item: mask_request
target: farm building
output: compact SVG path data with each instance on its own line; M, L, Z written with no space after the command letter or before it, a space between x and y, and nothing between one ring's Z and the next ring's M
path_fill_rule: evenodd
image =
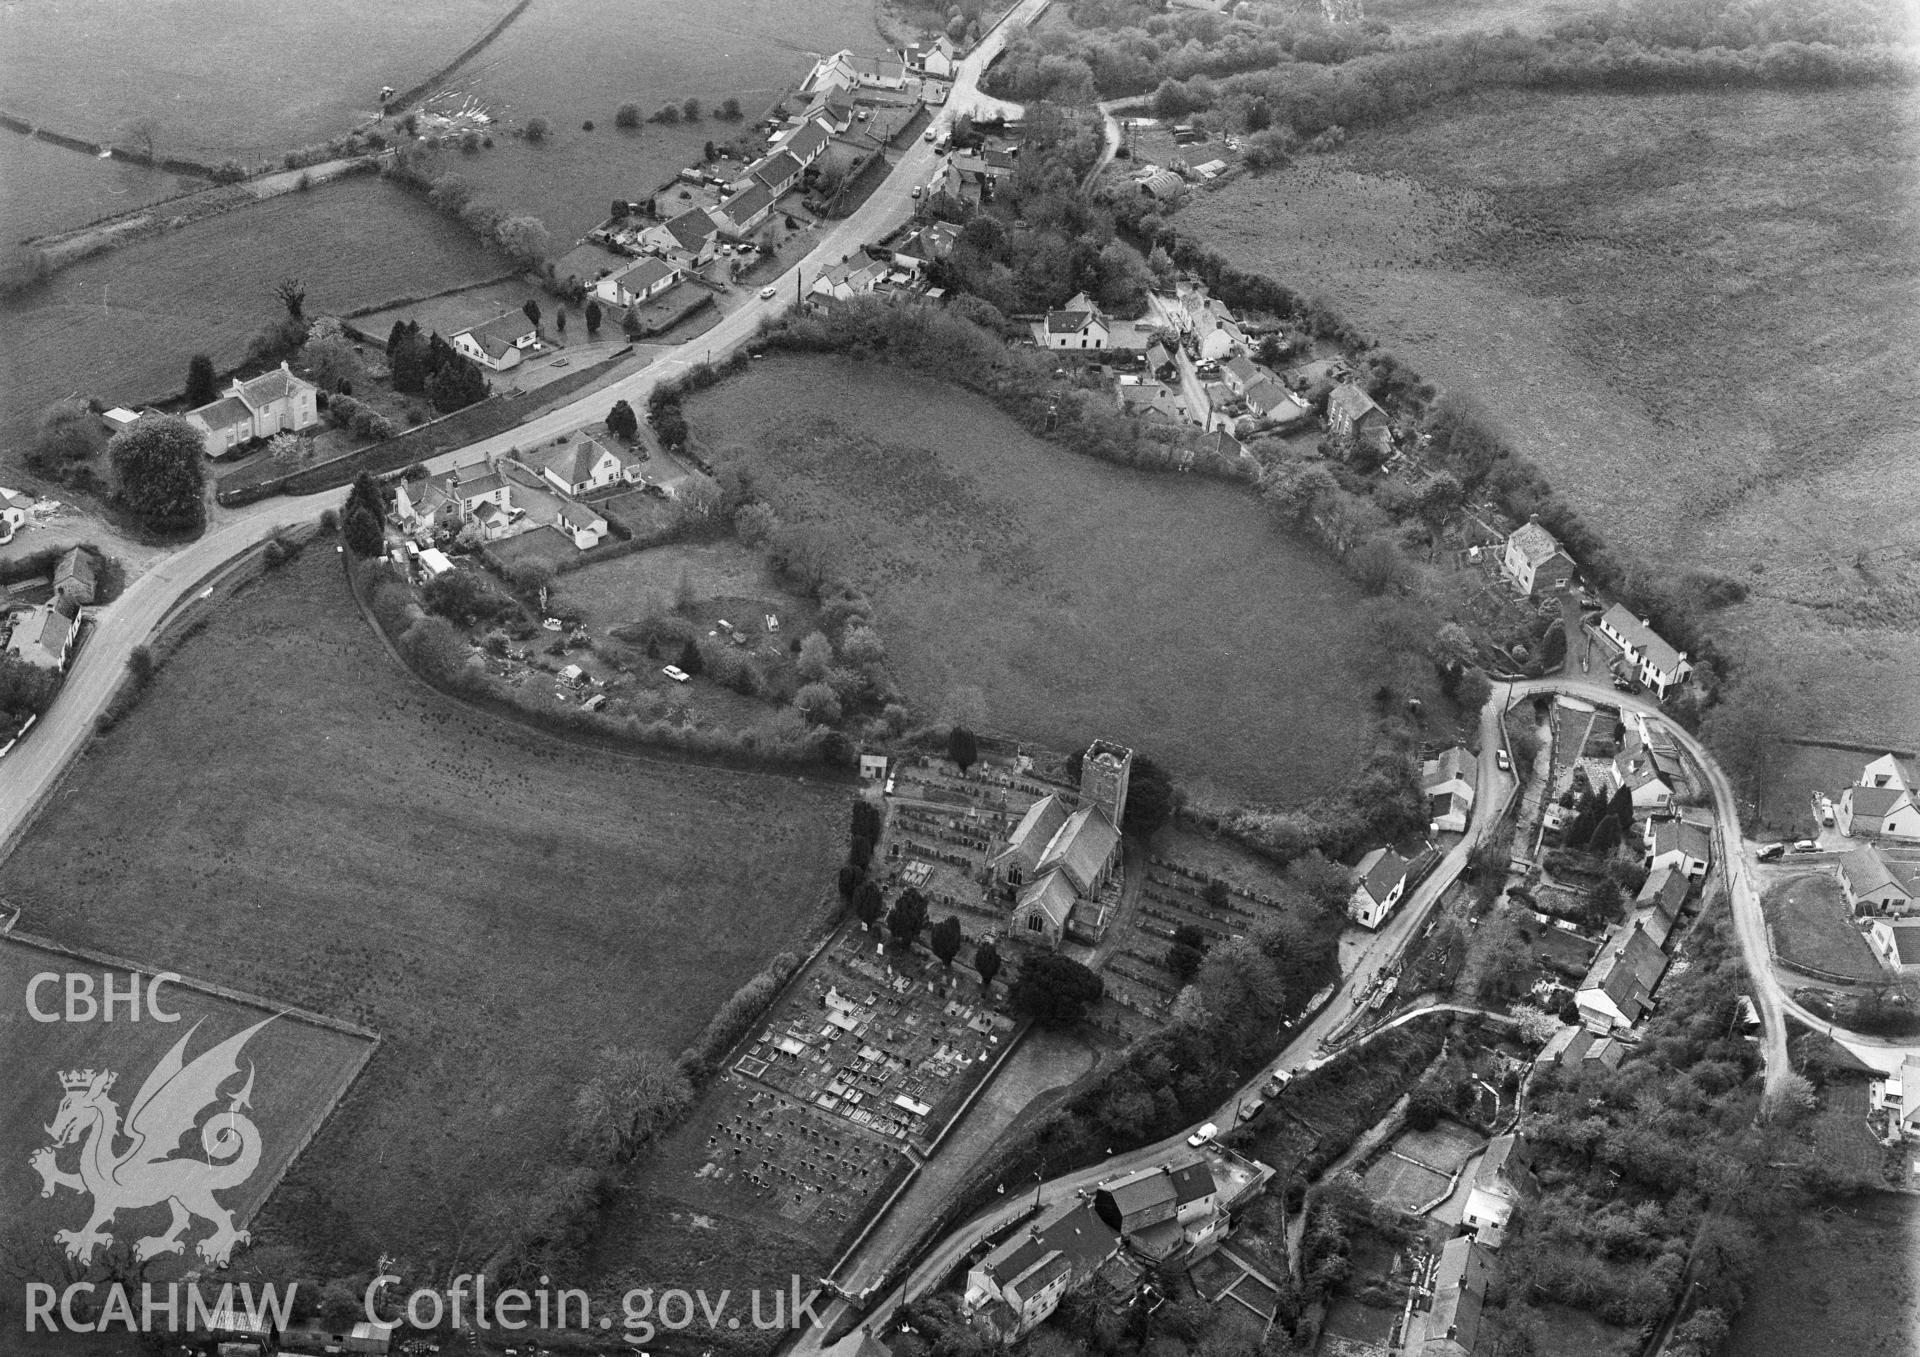
M507 312L481 325L456 332L450 342L457 351L490 370L503 371L519 365L525 351L537 347L538 337L535 325L522 312Z
M93 559L83 548L75 547L63 555L58 562L53 575L54 596L72 609L91 604L96 600L97 578Z

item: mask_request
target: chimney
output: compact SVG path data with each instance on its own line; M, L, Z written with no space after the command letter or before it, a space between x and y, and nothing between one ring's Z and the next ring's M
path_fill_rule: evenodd
M1542 522L1538 513L1534 513L1529 516L1528 524L1537 526Z

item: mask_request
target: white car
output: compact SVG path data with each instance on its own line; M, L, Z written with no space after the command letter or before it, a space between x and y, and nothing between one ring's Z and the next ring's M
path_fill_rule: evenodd
M930 127L925 132L923 138L925 142L931 143L935 141L937 136L936 128Z
M663 667L661 672L675 682L684 684L690 682L690 676L687 672L675 665L670 664Z
M1500 771L1510 771L1511 763L1508 753L1503 749L1495 751L1496 765Z
M1189 1137L1187 1142L1190 1147L1198 1148L1212 1141L1217 1134L1219 1129L1215 1123L1210 1122L1203 1125Z
M769 285L762 288L759 292L759 297L764 300L771 299L776 295L777 289L776 285Z

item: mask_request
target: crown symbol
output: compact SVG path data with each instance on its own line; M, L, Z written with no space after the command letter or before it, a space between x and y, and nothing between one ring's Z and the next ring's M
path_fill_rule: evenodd
M63 1087L69 1090L85 1090L91 1087L96 1076L96 1071L91 1068L81 1070L63 1071L60 1076ZM110 1090L118 1075L108 1071L101 1086L101 1093Z

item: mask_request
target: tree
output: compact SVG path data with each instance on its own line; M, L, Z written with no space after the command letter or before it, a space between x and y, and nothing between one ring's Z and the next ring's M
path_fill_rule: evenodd
M977 739L973 732L965 727L955 726L950 730L947 743L948 756L959 768L963 776L977 760L979 753Z
M1783 739L1804 726L1808 703L1802 695L1776 676L1750 669L1724 691L1721 702L1708 713L1702 725L1702 735L1741 796L1757 803L1767 790L1779 768Z
M894 944L902 950L909 949L926 925L928 913L925 897L916 889L908 888L899 895L888 915L887 925Z
M1621 842L1622 832L1619 821L1611 813L1601 815L1587 842L1588 851L1596 855L1604 856L1612 853Z
M1328 859L1317 849L1312 849L1288 864L1287 875L1289 881L1323 911L1336 914L1343 912L1353 890L1352 874L1350 870Z
M51 403L38 418L32 464L49 471L56 471L66 464L91 459L96 447L98 421L84 401L72 397Z
M1183 985L1191 983L1198 972L1206 954L1209 940L1205 932L1194 925L1180 925L1174 931L1172 943L1166 958L1167 967Z
M538 217L524 215L505 218L494 228L494 236L499 245L518 263L526 267L537 267L545 262L551 248L551 238L547 227Z
M641 125L642 115L638 105L632 102L624 102L618 106L615 116L615 127L626 130L635 130Z
M718 159L718 152L714 141L708 140L703 144L703 159L710 163Z
M447 352L426 382L426 395L440 413L450 413L483 399L489 394L489 387L477 364L457 353Z
M609 1050L599 1053L594 1075L576 1095L571 1132L576 1144L605 1160L623 1164L686 1111L692 1100L692 1088L679 1063L654 1050Z
M698 99L690 96L683 103L681 107L682 115L687 122L698 122L702 115L702 105Z
M855 891L852 902L855 914L869 932L878 923L884 911L884 898L877 883L869 879L862 882Z
M355 479L350 489L349 496L344 507L349 512L356 507L364 507L378 520L384 518L387 507L385 496L370 473L363 470Z
M308 293L304 283L292 275L285 275L277 282L273 289L273 295L282 303L289 319L295 321L304 321L304 304Z
M544 559L531 558L513 564L507 571L507 580L514 590L526 597L537 598L542 591L551 587L556 573L552 564Z
M973 960L974 969L980 976L983 989L988 989L1001 967L1001 961L997 950L992 942L983 940L976 947Z
M311 327L300 353L300 359L318 384L332 392L350 385L359 372L358 355L335 317L323 317Z
M1170 776L1150 758L1135 755L1128 780L1128 793L1120 828L1126 833L1144 842L1152 839L1171 817L1175 804L1174 790Z
M956 916L949 915L934 927L929 937L929 948L949 971L963 943L962 925Z
M602 323L603 313L598 301L590 298L586 303L583 312L588 332L590 338L597 333Z
M726 121L739 121L744 117L740 101L737 97L729 96L722 103L718 112L717 116Z
M1075 1025L1103 998L1104 988L1101 978L1079 962L1056 953L1038 953L1023 961L1009 997L1015 1011L1034 1018L1044 1026L1063 1027Z
M637 416L627 400L620 400L613 405L607 417L606 426L610 433L619 438L630 441L637 436L639 424Z
M529 298L523 305L522 310L531 325L538 331L542 321L542 311L537 299Z
M148 416L110 440L107 453L117 479L121 501L151 528L171 532L198 532L204 524L205 444L199 430L180 416Z
M841 658L849 664L869 670L885 661L885 648L879 637L869 626L853 625L843 635L840 651ZM747 508L766 508L762 505ZM738 528L738 515L735 524Z
M355 506L347 511L343 519L342 528L344 542L348 549L358 556L369 558L380 555L384 549L384 532L380 520L362 506Z
M139 116L126 126L125 137L140 153L149 165L158 165L157 143L160 127L158 120L151 116Z
M802 640L795 664L796 671L803 680L814 682L823 678L832 664L833 657L831 645L825 636L818 632L811 632Z
M865 872L852 862L843 863L837 874L836 883L843 905L850 905L857 890L865 879Z
M695 639L689 638L683 646L677 664L687 674L697 676L704 671L704 660Z
M568 318L567 312L563 308L556 311L555 320L555 327L558 334L564 336L567 328Z
M539 143L544 141L550 132L550 123L545 117L536 115L528 119L524 129L526 138L530 142Z
M841 720L843 713L841 701L836 691L826 682L817 681L803 685L795 695L794 705L812 725L834 726Z
M218 398L215 370L210 355L196 354L190 358L184 399L188 409L194 409L213 402Z

